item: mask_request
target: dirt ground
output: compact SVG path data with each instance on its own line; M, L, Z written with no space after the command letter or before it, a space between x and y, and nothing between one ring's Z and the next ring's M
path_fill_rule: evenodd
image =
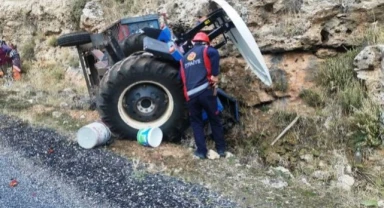
M186 141L181 144L176 144L164 142L157 148L151 148L140 146L136 141L122 140L115 140L111 145L99 147L126 157L139 166L144 166L149 173L167 174L194 183L198 183L224 194L238 201L246 207L352 207L359 203L352 193L345 193L330 189L320 182L299 174L292 177L288 174L277 173L271 170L271 166L266 164L259 155L261 143L268 144L283 130L284 126L277 128L267 128L275 116L272 112L276 110L295 111L303 115L314 113L312 109L307 107L299 100L282 100L270 106L251 109L242 109L247 116L242 117L245 122L255 122L254 128L242 129L251 136L257 130L265 130L268 135L268 139L259 143L250 143L250 152L234 152L234 157L215 160L199 160L192 157L193 150L190 145L194 141ZM31 89L32 94L18 89L26 89L26 83L18 83L12 88L1 88L0 113L16 116L35 125L53 128L68 136L72 141L76 142L76 132L80 127L98 119L98 112L85 109L77 109L65 108L61 106L64 101L71 105L66 96L59 96L54 92L50 92L46 95L38 90ZM246 139L247 135L239 128L229 136L242 136ZM213 143L209 140L208 146L213 148ZM45 99L48 95L55 99ZM252 153L245 157L246 153ZM231 142L232 146L237 144Z

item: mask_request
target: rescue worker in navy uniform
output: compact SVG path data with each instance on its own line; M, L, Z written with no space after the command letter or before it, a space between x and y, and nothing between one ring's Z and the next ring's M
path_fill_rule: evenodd
M184 93L188 105L191 125L194 133L194 136L197 149L194 154L201 159L205 159L207 155L207 151L204 130L204 126L202 114L203 109L207 113L216 147L217 152L221 157L225 157L225 150L226 146L224 138L223 128L221 122L217 105L217 97L214 91L218 81L220 56L218 50L210 46L210 41L208 35L202 32L198 32L193 39L194 47L187 53L184 56L180 62L180 76L182 80Z

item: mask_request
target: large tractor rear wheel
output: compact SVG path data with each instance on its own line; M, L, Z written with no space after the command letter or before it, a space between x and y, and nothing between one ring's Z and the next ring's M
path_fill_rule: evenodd
M177 77L177 71L172 65L157 60L150 55L138 54L132 54L131 56L115 64L102 79L97 100L97 108L102 119L115 135L123 139L136 139L136 135L139 129L149 127L160 127L164 134L166 140L173 141L177 141L181 139L181 134L188 125L187 115L185 109L185 102L182 90L182 86Z

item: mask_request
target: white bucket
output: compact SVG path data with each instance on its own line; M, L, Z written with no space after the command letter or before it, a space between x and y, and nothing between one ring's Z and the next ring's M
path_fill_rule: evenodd
M161 144L163 136L163 133L161 129L157 127L153 128L147 127L149 128L140 129L137 134L137 139L138 143L144 146L157 147Z
M92 123L87 125L79 129L77 133L77 138L78 144L82 147L86 149L91 149L95 147L96 146L105 144L109 140L111 136L111 132L107 126L100 122L94 122Z

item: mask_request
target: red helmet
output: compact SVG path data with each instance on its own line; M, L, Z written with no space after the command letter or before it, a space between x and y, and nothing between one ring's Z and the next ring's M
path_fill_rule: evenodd
M199 42L204 42L208 43L210 42L209 37L206 33L202 32L198 32L200 33L197 33L194 37L192 41L196 42L201 41Z

